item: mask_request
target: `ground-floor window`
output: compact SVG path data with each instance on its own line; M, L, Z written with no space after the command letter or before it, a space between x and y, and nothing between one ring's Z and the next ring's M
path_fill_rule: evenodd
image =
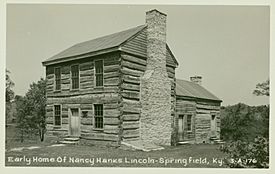
M82 118L87 118L88 116L88 111L84 111L86 110L82 111Z
M103 129L103 104L95 104L94 107L94 128L101 129Z
M61 126L61 106L59 105L54 105L54 125L59 126Z
M187 115L187 129L188 131L192 131L192 115Z

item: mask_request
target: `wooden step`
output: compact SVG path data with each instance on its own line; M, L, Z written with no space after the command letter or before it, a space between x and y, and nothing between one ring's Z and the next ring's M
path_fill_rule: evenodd
M68 144L75 145L79 143L78 141L59 141L60 144Z
M79 141L80 138L78 137L67 137L63 139L66 141Z
M64 144L69 144L74 145L75 144L79 144L79 143L80 138L78 137L72 136L68 136L62 139L64 140L60 141L59 142L59 143Z
M217 144L224 144L225 142L221 140L214 140L214 143Z
M190 144L190 142L186 141L181 141L183 142L178 142L178 144L183 145Z
M209 139L214 141L215 140L220 140L216 137L209 137L211 138Z

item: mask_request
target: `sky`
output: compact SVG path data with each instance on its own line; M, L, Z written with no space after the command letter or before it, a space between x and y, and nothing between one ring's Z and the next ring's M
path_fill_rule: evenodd
M6 43L6 68L11 72L10 76L15 83L14 92L18 95L25 95L31 83L45 77L45 69L41 62L52 56L77 43L85 41L131 28L145 23L145 12L155 8L167 14L167 42L179 64L175 74L177 78L189 80L190 76L198 75L202 76L202 85L222 100L224 106L236 104L240 102L250 105L260 105L269 103L269 97L254 96L252 93L257 83L266 81L269 77L269 6L196 6L178 5L174 6L160 5L51 5L28 5L9 4L7 8Z

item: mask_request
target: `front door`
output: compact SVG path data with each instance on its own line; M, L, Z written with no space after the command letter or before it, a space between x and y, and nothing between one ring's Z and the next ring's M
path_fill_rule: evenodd
M178 139L179 141L183 141L184 139L184 115L179 115L178 124Z
M69 109L70 111L69 110L70 118L70 125L69 132L71 136L80 136L80 122L79 109L77 108L71 108Z

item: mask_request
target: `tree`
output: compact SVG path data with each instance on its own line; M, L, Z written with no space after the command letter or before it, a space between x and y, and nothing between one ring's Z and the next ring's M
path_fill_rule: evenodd
M5 115L6 117L6 124L11 121L12 121L12 116L11 112L12 108L12 101L14 97L14 93L12 89L14 87L14 83L11 79L9 75L10 73L11 72L6 69L6 89L5 93L6 91L5 99L6 103L5 107L6 111Z
M27 117L29 114L29 112L27 108L26 103L27 103L25 97L20 96L16 95L15 97L16 109L16 117L17 127L19 131L19 133L20 141L23 142L24 140L24 135L28 130L28 122Z
M265 118L268 118L269 110L269 106L261 105L263 106L250 106L241 103L231 106L223 107L221 111L221 136L227 143L221 146L222 151L228 154L228 160L225 160L225 164L231 167L246 167L267 168L269 165L269 151L268 128L268 124ZM244 159L253 159L253 161L247 161Z
M227 140L233 140L233 142L228 143L223 146L221 146L221 150L229 155L229 160L225 160L225 163L230 167L245 167L268 168L269 166L269 105L257 106L253 106L253 107L242 104L239 104L234 106L230 106L222 108L221 113L222 117L221 124L221 135ZM257 84L255 89L252 93L258 96L269 96L269 80L265 81L265 82ZM248 163L247 160L241 160L243 159L254 159ZM252 141L250 140L256 136L258 136Z
M267 106L263 106L261 109L263 110L260 111L263 124L264 132L263 131L263 136L268 139L269 139L269 115L270 107L269 105L265 105Z
M11 79L9 75L10 73L10 71L6 69L6 102L11 102L11 101L14 97L14 93L12 89L14 87L14 83Z
M268 78L266 81L262 83L258 83L256 86L256 88L253 92L253 94L257 95L258 96L269 96L270 94L269 87L270 83ZM262 116L266 129L264 135L264 137L269 138L269 105L267 105L265 109L263 111L261 116Z
M221 110L221 135L224 140L229 141L235 141L239 140L246 141L250 141L254 139L255 137L253 136L254 132L251 128L253 128L253 123L254 121L252 109L248 106L244 104L240 103L232 106L228 106Z
M46 79L45 81L42 77L37 83L32 83L30 86L30 88L26 94L26 96L27 108L28 108L30 112L30 116L29 120L30 120L29 124L31 128L38 130L40 136L40 140L42 141L44 140L45 126L46 126L45 122L45 118L46 110L45 111L46 103Z
M258 83L256 86L256 88L253 92L253 94L257 95L258 96L268 96L270 95L269 90L269 79L267 80L266 81L262 83Z
M46 102L46 81L42 77L37 83L33 83L30 85L30 89L29 89L24 97L18 97L17 114L18 112L18 126L21 130L21 134L23 138L24 131L25 132L34 133L38 133L40 137L40 140L43 141L44 139L44 134L46 129L45 118L46 110L45 112Z

